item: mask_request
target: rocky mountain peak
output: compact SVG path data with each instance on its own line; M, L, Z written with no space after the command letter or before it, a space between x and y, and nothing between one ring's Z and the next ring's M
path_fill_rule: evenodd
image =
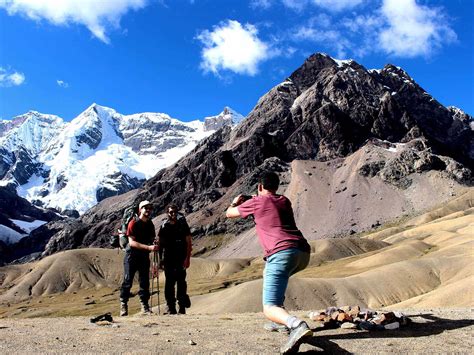
M238 113L230 107L226 106L220 114L213 116L205 117L204 122L204 129L207 131L212 131L217 130L225 126L234 126L241 122L245 117Z
M318 76L322 71L329 70L334 70L332 69L338 66L338 65L333 58L326 54L322 53L315 53L306 59L302 66L291 74L289 78L298 87L300 91L303 91L310 87L315 81Z

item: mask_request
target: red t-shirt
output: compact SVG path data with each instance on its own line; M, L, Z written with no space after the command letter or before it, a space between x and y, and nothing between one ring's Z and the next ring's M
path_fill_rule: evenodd
M285 196L279 195L260 195L252 198L246 201L237 207L242 218L253 215L256 225L256 229L259 240L265 254L265 258L279 251L291 248L296 248L309 252L310 248L305 238L296 226L291 203Z
M154 241L155 237L155 231L154 224L149 220L145 222L139 219L132 218L128 225L127 231L127 235L132 237L133 240L142 244L148 245L152 245ZM150 251L134 248L128 248L132 254L144 254L148 255Z

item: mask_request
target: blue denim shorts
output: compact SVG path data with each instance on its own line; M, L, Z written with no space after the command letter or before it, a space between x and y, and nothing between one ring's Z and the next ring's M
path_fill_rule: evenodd
M263 283L263 305L282 306L284 302L286 289L287 289L289 277L299 271L305 269L309 262L310 257L310 253L302 251L298 249L293 248L291 249L283 250L268 257L265 265Z

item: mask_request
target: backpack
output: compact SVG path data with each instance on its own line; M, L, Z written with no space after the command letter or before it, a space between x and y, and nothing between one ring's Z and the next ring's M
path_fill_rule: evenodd
M138 218L138 204L132 204L124 210L121 221L121 226L119 230L119 234L111 237L110 243L113 248L119 248L123 250L128 250L129 248L128 236L126 235L128 225L133 218Z

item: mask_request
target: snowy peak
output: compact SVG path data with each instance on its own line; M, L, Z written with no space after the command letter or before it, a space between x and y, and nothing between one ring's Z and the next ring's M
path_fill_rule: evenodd
M84 212L106 197L123 193L140 186L144 180L153 176L161 169L174 163L196 146L199 141L213 133L217 128L205 127L205 123L201 121L183 122L164 113L147 112L128 115L122 115L113 109L94 103L70 122L65 124L59 117L31 112L16 118L10 122L1 121L0 129L4 136L0 136L0 185L14 184L19 195L40 206L56 208L64 213L75 214ZM214 127L236 124L244 117L227 106L221 114L209 118Z
M0 129L0 145L11 152L15 151L17 147L21 146L31 154L35 155L44 149L50 142L64 127L64 122L59 116L43 114L35 111L31 111L25 114L15 117L11 122L4 122Z
M224 107L223 111L219 114L215 116L209 116L204 119L204 128L206 131L217 130L227 125L234 126L241 122L245 117L235 111L229 107Z

